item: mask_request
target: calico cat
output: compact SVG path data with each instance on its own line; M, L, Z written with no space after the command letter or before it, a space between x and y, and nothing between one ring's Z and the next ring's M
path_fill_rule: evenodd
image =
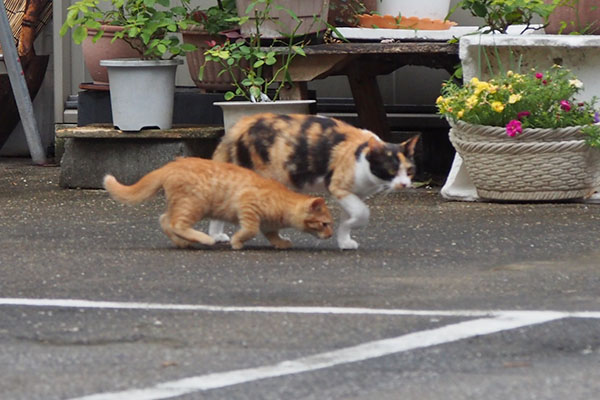
M307 191L315 190L315 185L324 186L340 204L343 212L337 235L337 241L340 249L357 249L358 243L350 237L351 229L367 225L370 211L362 199L381 191L391 191L410 186L415 171L413 157L418 135L401 144L384 143L372 132L357 128L339 120L321 116L295 114L283 115L264 113L243 118L227 132L213 154L213 160L234 163L253 170L266 177L275 179L293 189ZM223 234L223 224L218 221L211 221L209 234L217 240L227 240L227 236Z
M155 195L160 189L164 189L167 200L167 212L160 216L160 226L177 247L187 247L196 242L206 245L213 245L216 241L206 234L193 229L193 225L204 217L208 217L240 224L240 228L231 238L231 248L240 250L246 241L257 235L260 230L275 248L289 248L292 242L279 236L279 229L291 227L310 233L320 238L329 238L333 233L332 224L333 220L323 198L309 196L291 191L279 182L262 177L247 169L235 165L191 157L178 159L145 175L136 183L130 186L122 185L111 174L104 177L104 186L114 199L127 204L137 204Z

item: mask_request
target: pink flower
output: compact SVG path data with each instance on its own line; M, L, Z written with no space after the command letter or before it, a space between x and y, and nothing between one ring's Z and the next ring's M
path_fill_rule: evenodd
M517 114L517 118L518 120L522 120L523 118L527 117L532 114L528 111L522 111Z
M561 100L560 102L560 106L562 110L567 111L567 112L571 110L571 104L566 100Z
M522 125L520 121L516 120L511 120L506 126L506 132L509 137L514 137L518 133L522 133Z
M543 78L543 74L539 72L535 74L535 76L537 79L541 79Z

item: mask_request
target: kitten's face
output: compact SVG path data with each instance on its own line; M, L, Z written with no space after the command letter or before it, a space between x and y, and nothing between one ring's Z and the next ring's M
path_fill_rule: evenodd
M325 240L333 235L333 219L327 207L323 198L317 198L311 200L308 205L306 215L304 219L304 231Z
M386 182L389 190L397 190L411 186L415 171L413 156L415 147L420 136L416 136L400 144L378 143L369 145L370 148L366 158L369 162L371 173L378 178Z

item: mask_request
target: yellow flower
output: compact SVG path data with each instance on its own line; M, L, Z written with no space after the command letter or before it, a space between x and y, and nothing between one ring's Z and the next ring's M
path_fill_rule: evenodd
M506 71L508 72L506 73L507 77L509 77L513 76L514 72L512 70L508 70L510 71Z
M521 100L522 96L521 94L511 94L508 101L509 104L513 104Z
M489 89L490 86L489 83L480 81L480 82L477 83L474 91L475 95L479 95L482 91Z
M457 112L457 117L458 119L462 118L464 114L464 110L461 110Z
M444 97L440 95L436 100L436 104L438 104L442 103L443 100L444 102Z
M497 92L498 86L496 85L490 85L488 90L490 94L493 94Z
M476 86L480 81L479 80L477 77L473 77L470 82L471 84Z
M476 95L472 95L466 100L466 104L467 108L471 108L478 104L478 98Z
M499 113L503 111L505 107L502 103L498 101L495 101L491 103L491 106L493 110Z

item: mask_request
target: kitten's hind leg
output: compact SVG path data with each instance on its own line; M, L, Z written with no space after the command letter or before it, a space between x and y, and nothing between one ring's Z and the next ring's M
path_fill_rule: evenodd
M280 236L278 231L271 231L267 232L262 232L265 236L274 247L280 249L286 249L292 247L292 243L290 239L284 238Z
M351 238L351 229L354 228L366 226L369 220L370 212L367 205L357 196L353 194L348 194L342 198L338 198L338 201L343 210L340 224L337 231L337 241L340 249L358 249L358 243Z
M178 247L185 247L189 246L189 242L195 243L196 242L204 245L211 246L215 244L215 240L208 235L192 228L193 224L200 219L201 215L193 216L197 218L193 218L189 215L176 212L172 214L168 213L161 217L161 225L165 232Z
M230 240L229 236L223 232L224 230L224 225L225 225L223 221L215 220L210 220L209 227L209 235L217 242L229 242Z
M159 219L160 224L163 231L176 246L181 248L185 248L191 246L193 242L184 239L180 237L173 232L168 220L167 214L162 214Z

